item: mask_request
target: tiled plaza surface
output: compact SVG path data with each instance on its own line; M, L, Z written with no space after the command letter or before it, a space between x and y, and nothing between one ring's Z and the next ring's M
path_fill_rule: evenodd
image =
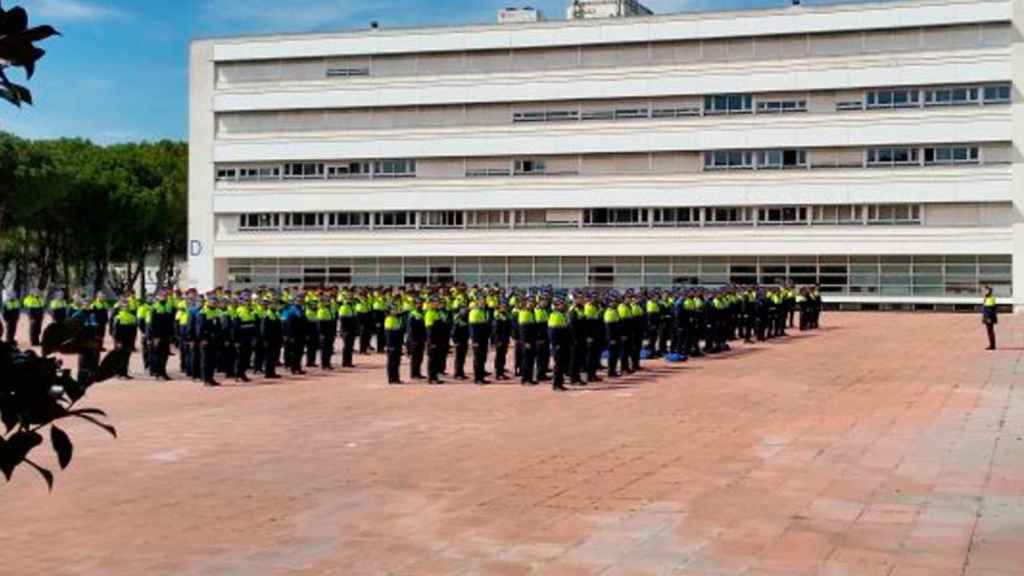
M4 574L191 575L333 574L458 575L554 574L649 575L1010 576L1024 573L1024 398L1017 386L1024 371L1024 322L1006 316L1000 326L1002 351L987 353L978 315L825 314L822 332L739 349L728 355L675 367L652 361L647 372L609 385L557 395L546 387L452 385L387 387L380 357L362 358L356 371L210 390L189 382L111 382L94 389L88 403L108 410L121 435L116 441L86 426L71 426L77 450L70 470L59 474L52 495L31 471L19 470L12 484L0 486L0 563Z

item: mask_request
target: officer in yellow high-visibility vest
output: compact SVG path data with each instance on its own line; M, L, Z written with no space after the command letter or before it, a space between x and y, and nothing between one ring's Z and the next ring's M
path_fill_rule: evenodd
M36 291L32 291L22 300L22 305L29 317L30 335L30 342L32 346L39 346L40 344L45 308L45 302Z
M484 298L480 296L470 309L468 314L469 334L472 349L474 382L479 385L489 384L486 378L486 365L489 349L489 343L491 331L491 321Z
M127 300L121 300L118 305L113 320L113 335L115 343L115 349L122 353L123 359L117 370L117 375L123 379L130 380L134 379L129 375L129 361L131 352L135 344L138 320L136 316L130 309Z
M548 336L554 361L553 389L557 391L565 391L565 377L569 369L572 351L572 337L569 327L565 304L562 300L555 301L554 308L548 317L547 326Z
M401 317L399 316L397 306L393 305L389 307L384 319L384 327L386 342L388 383L392 385L399 385L403 383L400 378L400 370L403 342L405 334Z
M988 350L996 350L996 342L995 327L998 323L998 317L997 302L991 287L985 285L984 292L984 298L982 311L983 315L983 323L986 327L989 344Z

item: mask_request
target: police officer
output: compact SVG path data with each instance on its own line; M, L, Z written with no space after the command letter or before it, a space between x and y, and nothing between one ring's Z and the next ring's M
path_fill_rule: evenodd
M174 320L176 311L174 305L169 301L166 291L159 291L156 300L150 307L150 318L147 324L147 330L146 337L149 342L150 358L148 363L149 369L153 376L160 380L169 381L170 377L167 373L167 364L170 353L170 342L174 332Z
M188 377L194 379L199 376L193 370L193 362L192 358L194 351L192 344L193 337L190 329L191 325L190 320L190 307L194 303L184 300L182 300L176 303L175 319L175 326L179 356L179 370Z
M244 297L239 299L239 303L236 307L234 317L231 322L233 331L233 339L236 351L234 374L235 380L247 383L251 381L246 374L251 367L253 347L259 328L259 320L249 304L250 300Z
M389 307L385 316L384 323L385 334L387 349L387 365L388 383L391 385L398 385L403 384L400 378L400 369L402 354L402 348L405 332L403 327L401 318L398 313L397 306L393 305Z
M317 366L317 354L321 347L320 325L321 323L318 316L319 304L319 300L315 295L309 294L306 299L304 313L306 319L305 330L305 340L306 368L313 368Z
M549 333L547 329L549 317L548 304L547 298L542 298L537 301L534 309L534 313L536 346L536 370L535 374L537 382L541 382L549 380L548 374L550 369L551 359L551 343L549 339Z
M560 300L555 303L553 311L549 315L547 323L548 339L550 343L554 361L553 389L557 391L565 391L565 377L569 370L572 354L572 337L565 309L565 303Z
M137 332L137 317L130 310L127 300L122 299L118 304L111 328L111 332L114 339L115 349L123 354L123 360L117 368L116 374L121 378L127 380L133 379L129 372L130 354L135 345L135 340Z
M275 298L266 298L264 304L260 326L261 338L266 348L264 359L263 374L265 378L273 380L282 378L277 372L277 368L284 342L281 315L281 302Z
M998 323L998 317L997 302L991 287L985 285L984 290L984 297L982 310L983 324L985 325L989 344L987 350L991 351L996 349L996 337L995 328Z
M536 319L533 302L528 299L523 303L518 315L518 339L522 349L521 367L520 372L522 385L536 385L538 381L534 380L534 371L537 362L536 358L537 352Z
M619 375L618 371L619 359L621 351L620 340L620 331L619 327L620 319L618 312L618 305L614 300L609 299L603 317L605 333L605 342L607 346L608 354L608 364L607 373L609 378L617 378Z
M22 304L28 315L30 324L30 342L32 346L39 346L45 310L45 304L42 298L39 296L37 291L33 290L23 299Z
M486 378L486 367L491 329L491 320L486 309L486 303L481 296L469 311L468 318L470 340L472 344L474 383L480 385L489 384Z
M337 321L336 314L332 307L333 306L332 299L325 299L320 301L319 307L317 313L320 342L321 368L325 370L333 370L332 361L334 350L334 345L337 335Z
M507 301L501 301L494 315L493 321L492 340L495 352L494 367L495 379L498 381L505 381L509 379L506 366L512 331L512 322Z
M407 313L406 320L406 345L410 360L409 365L410 379L415 381L425 379L422 372L427 343L427 332L425 324L425 313L415 301Z
M468 354L470 333L469 334L468 311L461 305L457 305L453 312L451 339L454 349L454 378L459 381L468 379L465 373L465 365Z
M568 311L569 330L571 339L571 346L569 370L570 382L575 385L585 385L582 378L587 358L587 320L585 312L587 300L582 294L577 294L574 299L573 304Z
M427 311L424 318L424 324L427 334L427 348L428 382L437 385L444 384L439 375L444 371L446 362L448 331L446 326L447 320L445 313L441 308L439 301L436 297L429 302Z
M343 350L342 351L342 368L350 368L354 367L353 359L355 344L359 331L359 321L356 308L352 301L347 295L343 294L341 298L341 304L339 308L340 324Z
M306 319L301 296L296 296L293 302L284 312L282 317L283 325L283 333L285 345L285 363L293 375L302 375L306 373L302 369L302 361L303 351L306 339Z
M63 291L57 289L49 303L49 310L52 322L57 323L63 322L68 316L68 303L65 299Z
M192 329L196 340L198 351L200 368L198 374L207 387L221 386L215 379L219 358L222 336L222 313L216 296L210 295L193 318L194 324Z

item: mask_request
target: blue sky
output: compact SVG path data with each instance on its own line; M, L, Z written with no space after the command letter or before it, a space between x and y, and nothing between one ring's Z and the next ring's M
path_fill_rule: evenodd
M29 12L31 25L53 24L64 34L43 43L47 53L30 84L37 105L20 110L0 105L0 129L31 138L82 136L104 144L127 140L187 139L187 53L189 40L197 37L254 33L319 31L360 27L375 19L384 27L493 21L497 9L510 5L530 5L542 9L549 18L563 17L567 0L343 0L0 0L5 9L22 4ZM648 0L644 3L659 13L701 10L789 5L789 0ZM831 3L836 0L804 0L808 3Z

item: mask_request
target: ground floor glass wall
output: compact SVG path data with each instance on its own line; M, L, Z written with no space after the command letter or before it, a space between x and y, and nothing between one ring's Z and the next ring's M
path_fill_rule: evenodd
M821 284L823 291L834 295L950 297L977 296L981 285L990 284L999 296L1011 296L1011 255L959 256L890 256L871 256L591 257L305 258L281 259L233 259L229 261L228 281L231 288L337 285L397 285L415 283L460 281L470 284L495 284L505 286L604 287L629 288L642 286L661 287L693 285L716 286L727 284L774 284L790 281L799 285Z

